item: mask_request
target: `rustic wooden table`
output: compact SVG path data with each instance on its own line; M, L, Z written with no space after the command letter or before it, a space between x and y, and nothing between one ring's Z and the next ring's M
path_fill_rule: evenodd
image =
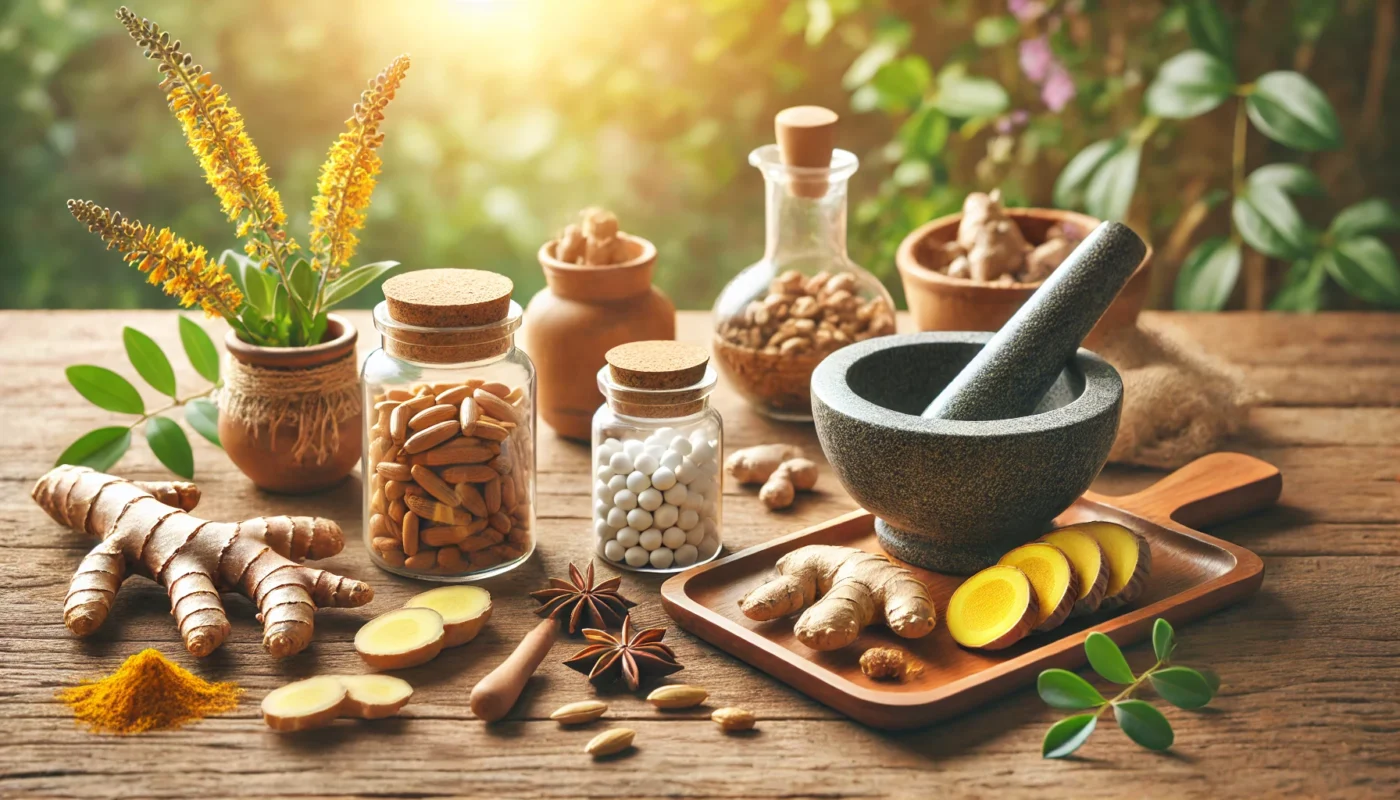
M623 759L595 764L580 751L591 733L562 730L547 717L556 706L592 695L582 678L559 664L571 646L559 644L507 721L487 727L469 716L467 692L537 621L526 592L590 557L588 448L541 431L539 451L539 550L527 565L489 583L497 611L479 640L403 674L418 690L403 719L337 726L308 735L279 737L264 728L256 705L266 691L291 679L322 673L363 671L350 640L360 623L422 588L374 569L360 544L360 485L357 477L320 497L290 498L259 493L214 447L193 436L204 517L222 520L283 513L324 515L342 521L351 544L325 566L372 582L378 595L367 609L321 612L313 647L288 661L273 661L260 648L260 628L242 597L227 600L235 631L221 650L197 663L181 648L163 591L139 577L122 591L105 629L82 641L63 629L61 607L69 576L91 543L54 525L28 499L31 486L72 438L114 417L87 404L64 382L63 367L77 362L104 365L132 375L120 348L120 326L138 326L169 348L183 386L198 385L179 350L174 314L159 312L0 312L1 419L0 454L0 714L6 722L0 753L0 796L394 795L589 796L849 796L938 794L1076 796L1394 795L1400 792L1400 382L1400 315L1155 315L1243 367L1250 380L1273 395L1233 446L1278 465L1286 478L1280 507L1212 532L1259 552L1268 567L1263 589L1253 599L1181 629L1181 661L1212 666L1224 677L1221 695L1205 713L1167 711L1178 735L1174 750L1158 756L1139 749L1108 724L1071 761L1044 761L1039 756L1041 735L1059 717L1028 689L930 729L895 735L865 729L678 630L668 636L686 667L683 678L708 688L714 701L749 706L761 719L757 736L725 738L702 710L661 715L637 698L613 694L611 716L637 730L637 751ZM249 692L239 710L177 730L126 739L81 731L53 695L62 686L109 670L143 647L155 647L206 677L238 680ZM825 467L819 491L785 514L766 513L751 492L730 486L725 506L725 545L739 549L849 510L852 505ZM722 387L717 397L731 448L783 438L819 453L811 427L766 423ZM627 574L623 583L641 623L664 624L655 579ZM1116 495L1156 479L1151 471L1109 468L1094 488ZM167 475L139 442L114 470L139 479ZM708 317L689 312L681 315L681 338L707 341ZM363 353L378 343L367 314L357 313ZM1128 653L1134 662L1151 661L1141 646Z

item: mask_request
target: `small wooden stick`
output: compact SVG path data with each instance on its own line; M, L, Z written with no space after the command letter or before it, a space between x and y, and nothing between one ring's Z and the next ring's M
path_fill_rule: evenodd
M517 702L527 681L534 673L547 655L558 636L558 624L553 618L544 620L528 633L505 661L475 685L470 694L470 706L473 713L485 722L493 722L504 718Z

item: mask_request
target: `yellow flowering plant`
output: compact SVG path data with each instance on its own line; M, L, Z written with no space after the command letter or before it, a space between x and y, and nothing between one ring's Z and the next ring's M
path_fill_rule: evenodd
M326 329L328 311L398 264L388 261L350 267L379 170L383 115L409 68L408 56L399 56L369 83L321 169L311 215L310 249L304 251L286 231L286 216L280 195L270 182L267 169L223 87L167 31L123 7L115 14L148 58L156 62L162 78L159 85L222 208L244 242L243 253L228 250L216 261L206 251L164 228L159 229L85 200L69 200L69 211L109 246L185 307L200 306L207 315L223 317L246 342L267 346L302 346L319 343Z

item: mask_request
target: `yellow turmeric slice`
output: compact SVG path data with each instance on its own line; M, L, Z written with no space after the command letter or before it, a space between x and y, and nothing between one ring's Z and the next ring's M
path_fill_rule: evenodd
M1077 576L1067 556L1052 544L1038 542L1021 546L1005 554L998 563L1019 568L1027 575L1035 592L1039 610L1034 632L1044 632L1059 626L1070 614L1078 597Z
M1122 525L1100 521L1082 524L1075 526L1093 536L1104 552L1109 566L1110 578L1101 609L1111 610L1131 602L1139 597L1145 589L1151 566L1151 550L1146 540Z
M1010 646L1028 634L1036 624L1039 614L1038 601L1030 580L1024 572L1014 566L996 565L985 569L973 575L955 590L949 602L946 614L948 628L954 640L961 646L971 649L997 650Z
M1071 527L1053 531L1040 539L1058 548L1067 556L1076 573L1077 579L1078 596L1070 616L1075 617L1093 613L1099 609L1108 588L1110 572L1107 558L1095 538L1079 528Z

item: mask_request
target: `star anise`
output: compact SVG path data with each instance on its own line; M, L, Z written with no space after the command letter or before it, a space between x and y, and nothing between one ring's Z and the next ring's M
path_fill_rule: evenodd
M531 596L543 604L536 612L538 616L555 619L568 618L568 633L575 634L584 626L602 629L619 627L628 615L628 609L636 604L622 596L618 591L621 581L619 576L594 585L594 565L590 560L586 573L582 573L571 563L569 567L570 581L551 577L549 588L532 592Z
M586 638L591 643L565 662L566 666L586 675L595 687L605 686L621 678L625 681L629 689L635 691L643 680L672 674L683 669L671 648L661 643L667 628L652 628L633 633L630 615L623 621L620 635L616 636L605 631L591 628L583 631Z

